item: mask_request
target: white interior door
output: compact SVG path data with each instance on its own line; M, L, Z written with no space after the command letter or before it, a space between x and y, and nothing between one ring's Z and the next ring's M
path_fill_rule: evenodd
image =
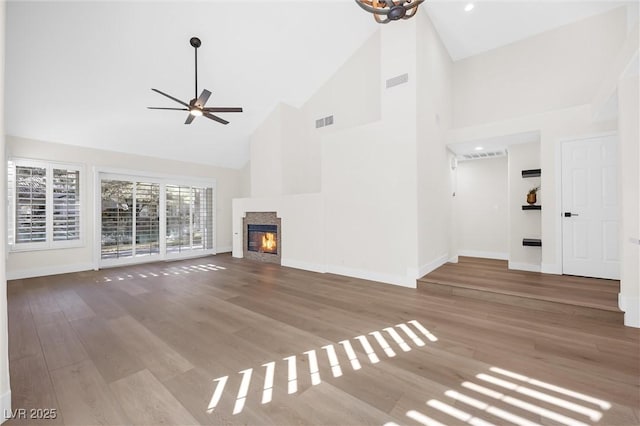
M617 139L614 135L565 142L562 146L562 192L563 274L612 279L619 279L620 273L618 236L619 218L619 206L617 182Z

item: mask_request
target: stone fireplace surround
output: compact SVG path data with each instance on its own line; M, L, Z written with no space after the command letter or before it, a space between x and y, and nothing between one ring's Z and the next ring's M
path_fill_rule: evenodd
M246 239L244 232L244 220L249 212L276 212L276 217L281 218L283 227L279 237L282 243L280 265L310 271L322 273L326 273L324 202L322 195L318 193L311 194L299 194L282 196L247 198L235 198L232 203L233 257L238 258L244 258L244 247ZM316 230L315 234L309 234L310 230Z
M281 264L281 255L282 251L281 236L282 233L281 218L278 218L276 212L246 212L246 215L243 219L243 233L242 237L243 241L243 258L271 263ZM248 225L273 225L277 226L277 254L256 252L248 250Z

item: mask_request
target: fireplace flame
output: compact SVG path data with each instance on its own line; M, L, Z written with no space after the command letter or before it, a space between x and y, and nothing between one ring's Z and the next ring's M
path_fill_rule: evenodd
M262 249L271 251L272 250L276 247L276 243L275 234L273 233L264 233L262 237Z

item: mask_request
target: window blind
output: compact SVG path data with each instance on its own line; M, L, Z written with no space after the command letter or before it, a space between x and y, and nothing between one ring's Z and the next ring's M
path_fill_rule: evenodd
M46 204L47 183L46 168L42 167L37 167L15 166L15 173L16 186L15 193L15 243L42 242L46 242L46 230L47 208Z
M77 240L80 236L80 211L79 188L79 171L75 170L57 169L53 168L53 241L60 241Z
M156 183L152 183L136 182L136 221L135 225L136 233L136 256L143 256L157 254L160 252L159 239L159 214L160 192L160 185Z

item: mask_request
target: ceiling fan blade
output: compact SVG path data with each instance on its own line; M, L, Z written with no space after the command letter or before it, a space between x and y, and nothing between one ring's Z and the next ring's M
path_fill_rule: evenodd
M225 125L230 123L229 122L221 118L207 112L205 112L204 111L203 116L215 121Z
M191 124L195 118L195 116L191 114L189 114L184 124Z
M243 108L241 107L210 107L208 108L203 108L203 111L210 112L243 112Z
M203 89L203 90L199 97L195 100L195 105L202 109L208 100L211 94L211 92L205 89Z
M147 107L148 109L161 110L169 110L186 111L190 111L186 108L175 108L157 107Z
M188 108L189 106L188 104L178 99L159 90L152 88L151 90L156 92L162 95L179 103Z

